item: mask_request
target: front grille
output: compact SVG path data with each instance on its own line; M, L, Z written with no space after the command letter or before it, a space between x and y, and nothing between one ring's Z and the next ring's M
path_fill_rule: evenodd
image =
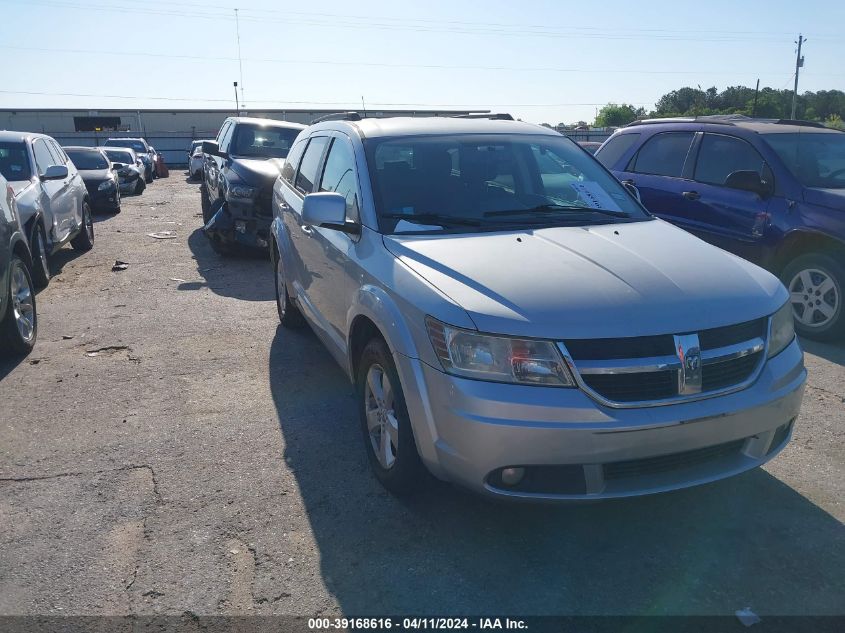
M661 371L632 374L591 374L583 376L584 382L595 391L607 399L619 402L630 402L667 399L677 394L677 371Z
M679 335L677 341L674 334L639 337L565 340L562 344L575 366L581 384L609 403L647 403L653 401L689 398L742 385L752 377L764 359L764 344L768 319L762 318L746 322ZM695 340L696 335L701 353L701 386L698 392L696 375L684 371L675 344L681 345L681 338ZM681 384L685 384L685 393L680 396L679 391ZM691 375L695 380L691 390L689 379Z
M704 365L703 370L702 391L716 391L746 381L760 362L762 351L739 358L727 361Z
M746 440L741 439L732 442L683 452L641 459L608 463L603 466L605 480L615 480L633 477L658 474L705 464L711 461L738 454Z

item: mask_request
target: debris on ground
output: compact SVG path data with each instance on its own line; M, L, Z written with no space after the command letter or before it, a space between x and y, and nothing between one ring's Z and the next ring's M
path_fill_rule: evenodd
M119 345L115 346L108 346L96 349L89 350L86 352L86 356L91 357L95 357L104 354L112 354L119 351L130 351L130 347L123 345Z
M114 272L121 271L128 269L129 265L128 263L119 260L115 260L111 270Z
M62 335L62 339L65 340L70 340L74 338L72 335Z
M738 610L734 613L739 620L744 626L749 627L760 622L761 621L760 617L753 612L750 607L746 607L746 608Z
M175 239L176 237L175 232L171 231L159 231L157 232L146 234L150 237L157 239Z
M177 278L169 278L170 282L171 281L182 283L186 283L186 281L185 279Z

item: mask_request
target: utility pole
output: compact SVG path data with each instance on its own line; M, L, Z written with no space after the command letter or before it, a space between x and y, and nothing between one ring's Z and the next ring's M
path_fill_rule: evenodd
M756 117L759 88L760 81L758 77L756 84L752 113L752 118Z
M239 29L239 18L238 9L236 8L234 9L236 21L236 33L238 53L239 69L240 77L241 102L245 102L244 96L243 85L243 75L242 62L241 49Z
M797 43L798 46L797 51L794 84L794 89L792 102L791 117L794 121L796 117L796 111L799 74L799 69L803 67L804 63L804 57L801 56L802 44L807 41L800 33Z
M234 91L236 103L236 109L235 114L238 115L240 111L239 109L238 92L238 83L239 82L235 81L233 83L234 87Z

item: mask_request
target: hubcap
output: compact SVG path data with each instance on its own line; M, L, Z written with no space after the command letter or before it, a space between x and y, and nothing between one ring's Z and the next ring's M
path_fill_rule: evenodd
M14 316L19 333L22 339L27 342L32 340L35 330L35 318L34 301L30 285L22 264L17 263L11 274L11 285L12 307Z
M795 319L806 327L817 328L827 325L835 316L841 301L840 290L828 273L818 269L806 269L797 273L790 282L789 288Z
M389 377L380 365L374 364L370 368L367 374L365 390L365 408L368 432L371 447L381 466L387 470L395 464L398 445L398 422L394 408L394 392Z

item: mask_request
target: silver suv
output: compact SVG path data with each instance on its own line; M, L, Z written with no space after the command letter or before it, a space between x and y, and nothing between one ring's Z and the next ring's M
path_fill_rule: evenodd
M546 128L510 120L445 118L363 119L350 115L311 126L298 136L274 189L273 249L279 313L283 327L310 325L355 383L362 431L373 471L385 487L396 493L410 492L429 472L491 496L537 499L582 499L620 497L670 490L717 480L763 464L787 445L801 403L806 375L785 287L771 274L650 215L629 191L577 144Z

